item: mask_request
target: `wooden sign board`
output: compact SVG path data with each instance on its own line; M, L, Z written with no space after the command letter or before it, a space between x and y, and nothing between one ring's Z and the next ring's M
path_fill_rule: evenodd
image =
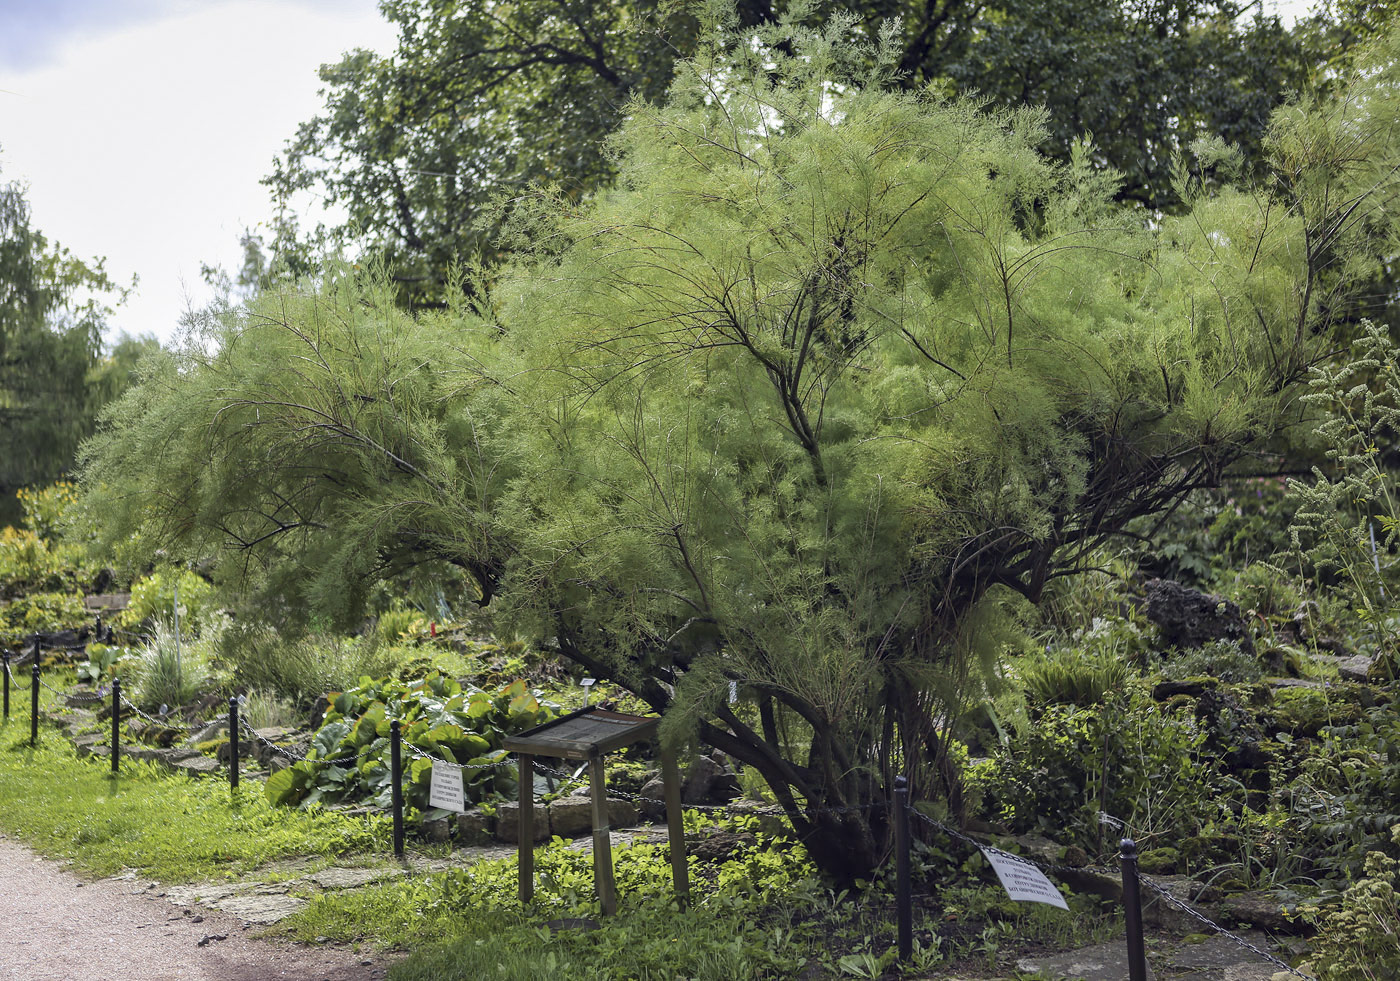
M587 706L577 711L503 740L505 750L519 754L519 890L522 904L528 904L533 896L533 756L581 760L589 762L593 823L593 851L595 878L602 911L607 916L616 911L616 903L603 758L609 752L655 736L660 719L614 712ZM674 758L663 750L662 766L672 855L672 870L677 892L683 903L689 891L684 847L679 778Z
M659 724L659 719L614 712L595 707L587 707L516 735L506 737L503 746L507 751L540 756L570 759L589 759L654 736Z

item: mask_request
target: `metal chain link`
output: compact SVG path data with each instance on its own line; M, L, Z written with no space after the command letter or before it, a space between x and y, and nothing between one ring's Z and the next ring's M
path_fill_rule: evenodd
M12 686L21 691L28 691L33 685L32 680L29 685L20 685L9 664L5 664L4 669L10 679Z
M358 756L345 757L334 759L313 758L272 742L261 735L243 716L239 716L240 729L245 731L256 740L280 755L297 762L309 762L327 765L344 765L358 761Z
M516 760L507 757L492 763L480 764L458 764L435 756L409 743L405 742L402 744L409 754L424 759L432 761L436 765L442 765L461 770L467 770L482 771L516 765Z
M1225 936L1269 962L1306 981L1318 981L1312 977L1299 971L1280 959L1214 922L1188 904L1171 894L1169 890L1145 875L1140 875L1139 880L1151 888L1170 904L1185 912L1215 932ZM908 811L927 824L953 837L979 849L987 847L966 835L911 808ZM1115 871L1106 867L1085 867L1079 868L1038 861L1022 856L1012 856L1043 870L1080 872L1085 871L1111 873ZM1122 831L1128 830L1125 823L1101 811L1099 817L1100 821Z
M1168 889L1144 875L1139 879L1156 892L1168 903L1189 915L1216 933L1227 937L1262 958L1292 974L1307 981L1317 981L1317 979L1298 970L1277 957L1267 952L1240 936L1217 924L1187 903L1173 895Z
M44 682L41 675L40 682L41 686L49 691L66 699L88 702L99 701L109 694L110 689L102 689L95 692L81 692L75 689L71 691L62 691Z
M150 723L165 728L180 731L197 731L213 725L220 724L227 720L208 720L192 724L178 723L152 716L143 711L123 694L120 701L124 707L131 710L135 714Z
M1043 870L1064 873L1079 874L1090 872L1112 875L1119 871L1108 866L1073 866L1064 864L1038 860L1022 855L1002 853ZM908 812L926 824L978 850L994 847L977 840L945 824L922 813L910 806Z

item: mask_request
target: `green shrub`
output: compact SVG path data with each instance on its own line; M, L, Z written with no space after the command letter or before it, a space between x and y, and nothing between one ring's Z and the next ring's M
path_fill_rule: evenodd
M387 644L428 636L430 631L430 617L418 610L405 607L400 605L383 612L376 622L375 629L380 641Z
M1400 977L1400 880L1400 862L1383 852L1373 851L1365 856L1364 877L1344 891L1339 904L1328 909L1313 905L1304 907L1303 914L1317 926L1319 932L1312 942L1312 962L1305 966L1321 981L1350 981L1386 979ZM1391 846L1400 846L1400 824L1390 829Z
M1064 845L1076 844L1092 851L1111 843L1098 818L1102 811L1128 823L1140 837L1170 831L1173 840L1196 835L1229 807L1228 778L1219 774L1217 756L1207 750L1208 733L1196 725L1194 718L1174 715L1142 693L1136 691L1089 709L1063 703L1047 705L1038 719L1005 750L967 773L971 791L980 792L999 818L1017 831L1043 832Z
M510 794L516 785L514 767L504 764L508 757L501 745L506 735L535 726L555 716L554 706L543 703L519 680L492 693L462 685L434 671L421 681L412 683L364 678L358 686L332 695L332 703L304 761L271 775L265 790L273 804L312 804L345 800L372 800L379 806L390 805L390 722L400 720L403 743L450 763L482 767L462 771L466 799L479 802L494 793ZM433 762L410 754L404 760L404 795L407 805L427 810ZM333 765L317 761L353 758L354 763Z
M129 647L96 643L91 643L87 647L88 660L78 665L77 676L79 681L100 686L122 673L123 665L130 663L130 659L134 652Z
M52 543L61 542L64 516L77 501L77 487L69 481L59 481L51 485L41 488L22 488L16 494L24 514L24 527L40 538Z
M163 566L133 583L129 605L122 613L119 620L123 625L135 627L162 619L172 620L175 612L176 587L178 586L180 628L183 634L196 635L217 610L214 600L214 589L209 583L190 570Z
M93 618L84 605L82 593L72 592L44 592L21 597L0 610L0 640L13 645L21 644L28 635L38 632L48 633L66 629L75 629L88 623Z
M1077 647L1067 647L1050 652L1043 656L1029 656L1019 665L1018 672L1028 702L1035 706L1066 704L1087 707L1102 704L1107 693L1122 692L1127 680L1127 668L1123 661L1112 653L1091 653Z
M301 724L303 719L295 704L289 700L274 693L258 689L252 689L245 693L241 716L255 729L278 727L292 728Z
M0 596L16 596L33 592L68 592L86 589L93 577L93 572L84 558L80 547L62 544L54 545L31 531L6 527L0 530Z
M328 692L354 687L363 677L379 677L392 673L397 655L393 649L380 644L376 637L344 638L318 634L288 639L268 625L244 620L235 622L221 637L218 644L218 658L231 671L237 686L271 693L307 706Z
M1162 677L1177 680L1205 676L1232 683L1250 683L1260 680L1265 674L1263 666L1255 656L1241 650L1239 643L1231 640L1216 640L1195 648L1175 652L1169 655L1161 667Z

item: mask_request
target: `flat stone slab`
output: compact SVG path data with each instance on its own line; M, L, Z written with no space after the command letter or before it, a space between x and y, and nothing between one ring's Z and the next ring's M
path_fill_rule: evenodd
M454 867L461 862L473 863L478 861L509 858L515 857L518 853L517 847L513 845L497 844L493 845L474 845L461 847L454 851L454 861L446 864L442 867ZM437 872L436 868L429 869Z
M1017 963L1018 972L1037 973L1042 977L1056 981L1124 981L1129 975L1125 944L1120 942L1101 944L1069 952L1041 957L1021 958ZM1156 977L1149 963L1148 978Z
M1177 979L1195 981L1271 981L1282 968L1223 935L1214 935L1198 943L1153 941L1148 953L1148 976L1162 981ZM1125 941L1120 940L1048 956L1020 958L1016 969L1053 981L1123 981L1129 976ZM1260 949L1279 955L1266 935L1257 931L1243 931L1239 935Z
M357 888L403 874L400 870L382 869L328 868L310 876L310 881L321 888L327 890Z
M303 910L308 904L307 900L286 895L273 895L247 894L231 896L212 904L217 909L252 923L267 925L276 923Z
M239 893L240 887L230 884L206 884L171 886L167 888L165 898L173 904L181 906L190 906L202 903L213 904Z
M222 768L218 762L210 757L199 755L190 758L172 761L169 766L178 772L184 772L193 775L207 775L219 772Z
M1201 981L1269 981L1280 968L1226 937L1217 935L1197 944L1180 946L1166 959L1165 970L1172 976L1180 975ZM1263 934L1248 932L1240 935L1265 951L1271 948Z

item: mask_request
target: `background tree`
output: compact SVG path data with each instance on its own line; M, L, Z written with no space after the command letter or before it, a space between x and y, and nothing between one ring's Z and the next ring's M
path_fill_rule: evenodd
M1227 179L1241 158L1218 141L1197 145L1197 178L1179 171L1183 214L1145 221L1081 145L1064 166L1043 157L1044 115L853 84L875 66L893 78L902 50L892 31L878 50L839 43L852 25L836 19L822 35L787 28L713 34L697 59L680 64L665 108L635 102L615 140L618 187L588 206L550 195L519 203L514 216L536 248L448 310L416 318L395 307L393 291L344 272L316 290L269 292L228 317L217 343L170 357L120 402L86 455L87 508L109 544L137 537L187 559L218 555L223 580L258 591L263 614L356 622L371 584L433 563L461 570L498 620L629 688L666 716L667 739L702 738L762 772L821 866L845 879L867 874L881 856L892 775L909 772L918 797L958 796L945 752L947 723L987 684L1011 605L1031 600L1128 525L1210 485L1297 415L1296 386L1329 348L1335 297L1395 242L1386 214L1397 194L1393 61L1383 61L1338 103L1291 106L1270 127L1274 182L1253 188Z
M101 294L123 294L103 270L102 260L83 262L33 228L23 188L15 183L0 183L0 524L16 520L20 516L14 492L23 487L53 481L72 468L80 441L92 433L99 404L118 390L113 362L104 366L101 360L102 328L109 309ZM124 348L118 354L124 361L130 352ZM93 371L103 378L95 388Z
M309 257L325 243L365 245L384 259L410 306L441 302L453 262L500 255L509 203L537 183L552 185L574 201L611 184L617 170L604 142L621 124L630 98L658 101L672 80L676 62L695 53L699 6L651 0L541 0L495 5L449 0L388 0L382 11L399 29L398 49L385 58L360 50L322 69L326 110L300 127L266 181L281 201L308 187L348 211L343 225L300 233L286 211L272 251L306 273ZM888 18L900 17L896 85L912 91L932 83L947 94L973 88L999 108L1043 103L1051 109L1042 147L1052 158L1067 162L1073 144L1088 132L1096 138L1098 160L1125 175L1117 194L1155 208L1175 206L1170 160L1200 134L1223 135L1256 161L1269 112L1309 78L1323 35L1285 31L1274 17L1244 17L1248 5L1226 0L1039 0L988 3L971 0L868 0L854 4L853 34L873 40ZM812 4L747 0L718 5L738 28L774 24L789 13L813 23Z

